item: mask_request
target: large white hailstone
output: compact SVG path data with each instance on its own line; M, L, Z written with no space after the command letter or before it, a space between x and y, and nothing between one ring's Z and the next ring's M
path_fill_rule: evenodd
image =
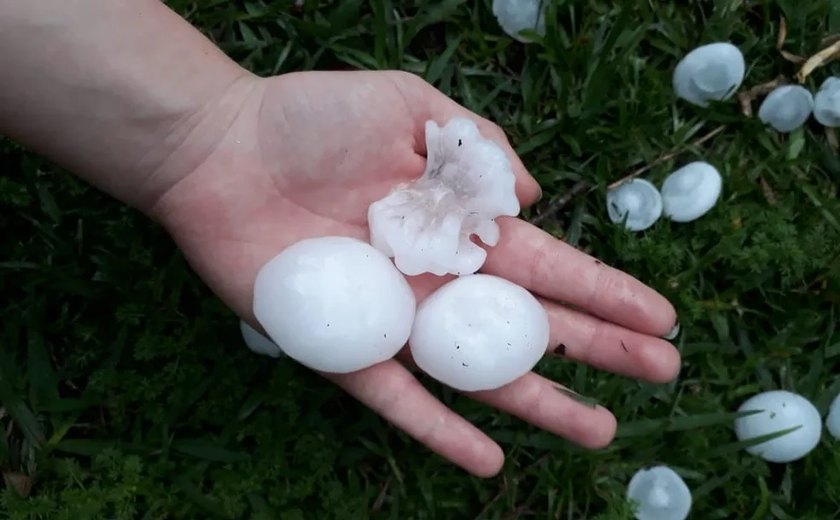
M793 131L803 125L810 116L814 107L814 98L810 91L799 85L783 85L773 90L764 100L759 108L758 115L759 119L779 132L785 133Z
M704 215L711 210L719 198L722 188L722 177L716 168L710 164L702 161L696 161L685 165L669 175L665 180L660 191L663 203L663 211L667 217L676 222L687 222L692 221Z
M331 373L346 373L360 370L391 358L405 345L410 334L416 308L415 296L407 281L386 256L368 244L354 238L329 236L302 240L290 246L263 266L256 277L253 307L256 318L272 340L290 357L311 369Z
M481 136L476 125L468 119L451 119L442 129L432 121L426 122L427 164L422 177L412 182L399 185L387 196L371 204L368 213L371 244L389 257L393 257L397 268L406 275L417 275L425 273L462 275L475 273L486 260L486 251L471 241L470 237L475 234L485 245L494 246L499 241L500 230L494 219L502 215L517 216L521 208L515 193L515 177L505 152L494 142Z
M825 127L840 127L840 77L828 77L822 84L814 98L814 106L813 113L816 120Z
M277 358L284 356L283 351L273 341L256 330L243 320L240 320L240 330L244 341L249 349L255 353L272 357Z
M457 390L470 391L488 390L498 388L528 373L544 355L549 342L549 323L547 313L537 299L525 289L505 279L485 274L475 274L457 278L440 287L419 305L409 343L412 355L419 368L435 379Z
M826 426L830 434L836 439L840 439L840 393L833 400L829 408L829 410L825 420Z
M794 428L799 428L781 436L747 448L746 451L773 463L788 463L802 458L817 446L821 436L822 420L818 411L812 403L802 396L785 390L777 390L760 393L750 398L739 407L738 412L760 411L760 413L742 416L735 420L735 434L739 440L744 441Z
M628 485L627 497L637 505L635 516L636 520L683 520L687 518L692 506L692 498L690 490L682 478L673 470L666 466L660 465L639 470L634 475Z
M511 37L523 43L529 41L520 34L523 30L531 30L541 35L545 34L545 10L549 0L494 0L492 5L493 13L503 31Z
M663 210L663 202L659 190L650 182L643 179L636 178L627 181L608 191L606 197L608 216L614 224L624 224L626 229L633 231L641 231L650 227L661 217Z
M716 42L699 46L687 54L678 64L673 73L672 79L675 92L677 96L695 105L706 107L711 100L721 101L730 98L742 83L745 75L745 61L742 52L735 46L728 42Z

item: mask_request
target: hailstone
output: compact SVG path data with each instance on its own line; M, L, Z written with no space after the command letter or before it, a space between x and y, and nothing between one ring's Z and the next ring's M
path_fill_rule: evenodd
M625 228L631 231L641 231L650 227L661 217L663 210L663 202L660 192L651 182L644 179L636 178L627 181L608 191L606 197L608 216L614 224L624 224Z
M524 43L529 41L520 34L524 30L531 30L541 35L545 34L545 10L548 0L494 0L492 5L493 13L504 32L514 39Z
M636 520L683 520L687 518L692 506L692 498L690 490L682 478L672 469L663 465L659 465L639 470L635 473L628 485L627 494L628 498L637 504L635 515Z
M443 285L419 304L409 343L411 354L418 367L435 379L453 388L464 391L490 390L503 386L528 373L544 355L549 342L549 323L547 313L537 299L525 289L503 278L484 274L475 274L457 278Z
M730 98L741 84L745 75L745 59L739 48L728 42L714 42L697 47L690 52L679 62L672 75L673 86L677 96L697 106L706 107L711 100L720 101Z
M773 90L764 100L759 108L758 116L761 121L779 132L785 133L793 131L803 125L811 115L814 107L814 98L810 91L799 85L783 85Z
M793 428L797 429L768 441L746 448L747 452L774 463L787 463L800 459L816 447L821 437L822 419L816 407L803 396L784 390L775 390L761 393L749 398L739 407L738 412L753 411L761 412L743 416L735 420L735 432L738 439L743 441Z
M256 330L243 320L240 320L240 330L244 341L250 350L258 354L265 355L276 358L284 356L283 352L273 341Z
M441 128L433 120L426 123L427 164L423 176L412 182L399 185L388 195L370 205L368 212L371 244L386 255L393 258L396 266L402 273L412 276L424 273L462 275L475 273L484 263L487 252L470 239L475 234L486 245L495 246L501 234L495 219L500 216L518 216L521 207L515 193L515 177L505 152L494 142L481 136L477 127L471 120L456 117Z
M416 299L407 281L387 257L367 243L353 238L329 236L305 239L290 246L263 266L258 273L255 284L253 306L255 316L270 338L291 358L312 369L330 373L347 373L363 369L393 357L407 343L416 311Z

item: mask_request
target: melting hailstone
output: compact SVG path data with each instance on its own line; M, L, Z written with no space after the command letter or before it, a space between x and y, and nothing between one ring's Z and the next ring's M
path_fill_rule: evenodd
M249 349L257 354L266 355L271 357L278 358L284 355L283 351L270 339L259 332L243 320L240 320L240 330L244 341Z
M368 213L371 245L394 259L396 267L406 275L418 275L423 273L464 275L474 273L484 264L487 251L470 240L473 234L490 247L499 241L499 228L494 219L500 216L517 216L521 208L515 193L515 178L505 152L491 140L482 138L476 125L468 119L455 118L441 128L432 121L426 123L427 162L424 174L415 181L397 186L389 195L371 204Z
M697 219L705 214L714 206L720 195L722 187L722 179L718 170L708 163L700 161L696 161L686 165L670 174L664 181L660 192L662 198L664 215L676 222L687 222Z
M761 121L769 125L779 132L786 133L801 127L810 116L814 107L814 98L810 91L799 85L783 85L773 90L763 101L758 112L758 116Z
M268 335L289 357L314 370L332 373L346 373L360 370L391 358L405 345L410 334L416 308L414 293L404 277L387 257L367 243L353 238L328 236L303 240L292 245L264 265L259 272L255 282L253 308L255 316Z
M544 355L549 342L549 323L547 313L537 299L525 289L503 278L484 274L475 274L457 278L443 285L419 304L409 343L413 359L422 370L435 379L457 390L470 391L490 390L503 386L528 373Z
M661 217L663 206L661 195L657 188L647 180L636 178L625 182L607 192L606 199L608 214L611 221L616 224L625 223L625 227L631 231L641 231L650 227Z
M824 126L829 127L840 127L840 77L829 77L823 83L814 98L814 107L813 111L815 119Z
M660 465L638 470L631 479L628 485L627 496L636 506L635 518L639 520L683 520L687 518L692 505L692 498L690 490L682 478L673 470L666 466Z
M840 439L840 393L833 400L830 405L828 413L825 420L826 426L830 434L836 439Z
M746 448L747 452L774 463L787 463L800 459L816 447L821 437L822 420L818 411L812 403L802 396L785 390L777 390L759 393L745 401L739 408L738 412L755 411L761 412L740 417L735 420L735 434L740 441L747 440L793 428L797 429L768 441Z
M700 46L688 53L678 64L673 73L672 79L675 92L677 96L693 104L703 107L707 106L711 100L725 100L732 96L744 79L745 71L745 60L740 50L732 44L727 42L717 42Z
M545 34L545 10L546 0L493 0L492 8L493 13L504 32L514 39L524 43L529 41L520 34L523 30L531 30L541 35Z

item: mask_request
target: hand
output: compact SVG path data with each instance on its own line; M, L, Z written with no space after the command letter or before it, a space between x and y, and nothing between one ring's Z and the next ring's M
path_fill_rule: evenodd
M308 236L342 235L368 240L367 209L370 203L386 195L395 184L420 176L424 168L424 122L431 118L441 125L454 116L474 119L483 135L496 141L509 155L517 178L516 191L523 207L533 203L541 192L497 126L466 110L414 75L398 72L306 72L264 79L253 78L204 112L178 155L180 164L192 164L155 204L152 213L166 226L195 270L233 310L256 327L251 307L253 282L260 267L284 248ZM551 324L550 352L603 369L655 382L671 381L679 370L680 356L673 346L660 338L675 324L675 311L663 297L633 278L586 255L520 219L500 217L501 241L490 250L482 271L504 277L536 293L547 309ZM324 376L440 455L481 477L497 474L503 463L503 452L489 437L435 399L413 376L410 357L405 348L399 357L353 374ZM470 396L590 449L604 446L613 439L617 421L605 407L591 408L555 390L556 384L532 372L505 387L492 391L473 392ZM419 300L450 279L426 275L409 279Z

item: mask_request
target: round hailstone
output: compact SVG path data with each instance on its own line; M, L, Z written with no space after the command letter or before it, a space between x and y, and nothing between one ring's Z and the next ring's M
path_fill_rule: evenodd
M713 100L721 101L730 98L742 83L745 75L745 61L742 53L736 46L727 42L717 42L700 46L691 51L679 62L672 75L672 80L675 92L678 97L698 106L705 107Z
M779 132L785 133L793 131L803 125L810 116L814 107L814 99L810 91L799 85L783 85L773 90L763 101L758 112L758 116L761 121L769 125Z
M637 505L635 518L639 520L684 520L689 514L692 504L692 498L690 490L682 478L674 471L666 466L659 465L640 470L634 474L628 485L627 497Z
M544 355L549 342L549 325L547 313L534 296L523 288L502 278L484 274L475 274L457 278L440 287L419 305L409 343L412 355L418 366L433 378L457 390L475 391L499 388L528 373Z
M781 436L746 449L750 453L771 462L780 463L792 462L803 457L816 447L820 440L822 425L820 414L812 403L800 395L785 390L775 390L758 394L745 401L738 410L740 412L760 410L760 413L743 416L735 420L735 433L738 439L743 441L797 427L798 429Z
M685 165L669 175L665 180L660 191L663 204L663 214L675 222L688 222L696 219L706 214L716 203L720 195L722 187L722 178L717 169L707 162L697 161Z
M815 119L824 126L829 127L840 127L840 77L829 77L823 83L814 98L814 106L813 111Z
M387 257L364 241L345 237L323 237L303 240L289 247L262 267L256 278L253 307L256 318L272 340L291 358L312 369L332 373L346 373L360 370L391 358L404 346L410 334L416 308L416 301L411 287Z
M271 340L256 330L243 320L240 320L240 330L244 341L249 349L257 354L266 355L271 357L278 358L284 355L283 351Z
M515 177L505 152L491 140L482 138L475 123L467 119L454 118L441 129L432 120L426 123L427 162L423 176L413 182L397 186L390 194L370 205L368 212L371 244L389 257L393 257L397 268L408 276L431 273L439 276L473 274L482 266L486 258L486 251L470 240L473 234L490 247L498 243L500 232L495 217L519 215L520 207L515 191Z
M663 202L659 190L647 180L636 178L625 182L607 192L606 199L608 214L611 221L615 224L625 223L625 227L631 231L641 231L650 227L661 217L663 209Z
M834 399L829 407L829 411L825 420L828 431L835 439L840 439L840 393Z
M545 34L545 6L548 2L544 0L493 0L492 10L500 26L507 35L525 44L529 41L519 34L524 30L531 30L541 35Z

